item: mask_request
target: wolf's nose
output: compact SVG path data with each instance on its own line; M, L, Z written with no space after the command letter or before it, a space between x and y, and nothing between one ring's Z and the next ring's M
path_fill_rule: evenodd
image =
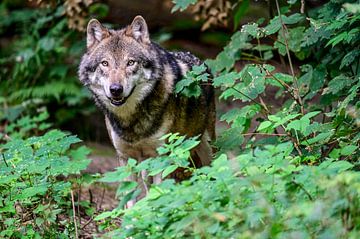
M120 97L123 91L123 86L119 84L113 84L111 85L110 86L110 93L111 93L113 97Z

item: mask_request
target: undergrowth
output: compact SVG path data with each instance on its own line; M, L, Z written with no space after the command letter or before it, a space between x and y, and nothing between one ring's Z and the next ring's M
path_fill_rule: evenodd
M281 5L276 1L272 9L276 16L269 21L261 19L257 22L242 25L233 35L230 41L216 57L193 69L176 87L177 93L196 98L200 93L200 84L207 83L209 76L207 66L214 76L212 83L220 92L220 100L248 102L245 107L232 109L221 115L220 120L228 123L228 128L219 135L214 145L218 149L211 166L198 169L187 168L193 172L191 178L178 184L164 176L180 167L190 167L184 153L196 146L197 139L186 139L174 134L165 146L170 151L159 150L159 157L150 160L146 164L130 160L128 166L106 174L102 181L120 181L118 195L122 203L114 210L97 216L111 232L106 235L118 238L358 238L360 234L360 214L359 131L359 98L360 78L359 59L360 33L360 6L359 2L331 1L315 9L309 9L304 15L302 1L289 1L289 4ZM146 197L127 210L123 209L124 202L137 196L136 182L122 182L131 173L139 173L145 169L152 175L162 172L165 181L159 185L153 185ZM264 101L264 96L269 93L269 89L277 89L276 97L279 102L283 102L281 107L276 107ZM284 72L268 63L276 57L287 63ZM247 1L239 1L235 8L235 16L249 7ZM197 1L175 1L175 9L183 9ZM113 227L110 222L117 217L123 218L121 227ZM249 62L239 71L236 63L245 59ZM226 154L233 155L230 159Z

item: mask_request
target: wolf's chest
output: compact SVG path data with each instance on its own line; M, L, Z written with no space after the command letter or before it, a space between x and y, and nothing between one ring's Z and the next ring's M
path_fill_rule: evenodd
M106 125L112 142L118 153L125 154L130 157L139 158L154 157L156 154L156 148L160 146L162 142L159 139L161 136L169 132L169 128L170 129L173 122L170 116L165 114L161 121L161 123L156 129L150 130L145 130L147 125L143 125L147 123L143 123L142 125L137 125L137 127L127 128L115 128L119 127L106 116Z

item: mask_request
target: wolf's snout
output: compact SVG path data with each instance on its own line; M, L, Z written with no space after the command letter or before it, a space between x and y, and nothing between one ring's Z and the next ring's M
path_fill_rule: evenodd
M123 92L123 86L119 84L111 84L110 87L110 92L113 97L120 97Z

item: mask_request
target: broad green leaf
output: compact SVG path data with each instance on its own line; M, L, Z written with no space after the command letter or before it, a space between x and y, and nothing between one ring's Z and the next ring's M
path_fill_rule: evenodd
M359 149L359 147L355 145L348 145L342 148L341 149L341 155L347 156L352 154L355 150Z
M328 84L328 87L324 89L323 94L329 94L327 93L336 94L341 91L347 87L348 87L355 81L349 77L342 74L338 76L337 76L331 80Z
M117 170L116 171L110 172L105 173L103 177L98 180L101 182L109 182L107 183L116 182L120 182L122 181L131 175L131 172L128 171L126 167L119 167L115 169Z
M342 161L335 161L329 164L326 169L332 171L334 173L339 173L345 171L355 166L350 163L351 162L340 160Z
M334 133L335 132L324 132L319 134L313 138L311 138L305 141L301 142L302 145L311 145L317 143L323 143L327 142Z
M229 72L231 73L227 73L214 78L213 81L213 85L216 87L222 86L227 87L232 87L235 83L238 78L239 80L240 75L236 72Z
M171 165L165 169L162 174L162 178L165 178L166 177L177 169L179 167L176 165Z
M138 183L133 181L124 181L122 182L121 182L119 187L117 188L116 195L118 197L122 194L133 190L137 187Z
M270 127L274 125L273 124L271 121L263 121L265 122L260 122L262 123L258 126L257 131L261 132L261 131Z

